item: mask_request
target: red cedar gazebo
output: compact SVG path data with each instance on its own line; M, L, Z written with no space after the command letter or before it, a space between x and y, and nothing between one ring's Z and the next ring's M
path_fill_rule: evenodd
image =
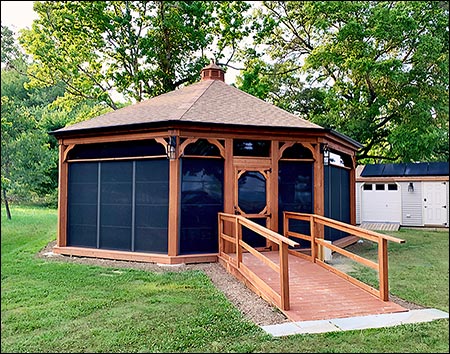
M224 70L212 63L201 70L201 80L197 83L52 132L59 141L59 184L58 237L54 252L69 255L155 262L168 264L218 261L217 212L242 215L274 231L283 233L282 212L293 211L322 215L355 225L355 151L361 147L359 143L337 132L319 126L224 83ZM268 247L267 241L248 231L243 237L253 247ZM342 238L343 234L329 230L324 236L332 241ZM339 155L342 160L335 164L327 162L330 153ZM307 234L307 227L299 224L298 229Z

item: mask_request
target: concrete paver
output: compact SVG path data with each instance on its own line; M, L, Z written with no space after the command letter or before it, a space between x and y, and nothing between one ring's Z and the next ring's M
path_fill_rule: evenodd
M449 319L449 314L443 311L436 309L417 309L403 312L343 318L324 320L301 321L286 323L276 325L260 326L263 330L272 335L277 337L298 334L302 334L321 333L337 331L356 330L372 328L378 328L395 326L404 324L415 323L428 322L439 319Z

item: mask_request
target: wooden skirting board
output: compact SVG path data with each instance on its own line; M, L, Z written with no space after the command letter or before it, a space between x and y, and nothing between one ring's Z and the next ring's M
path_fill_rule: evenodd
M138 252L115 251L111 250L92 249L77 247L60 247L56 246L52 249L54 253L70 256L102 258L127 261L133 261L154 263L167 264L197 263L212 262L217 262L217 254L206 254L186 255L172 256L157 254Z

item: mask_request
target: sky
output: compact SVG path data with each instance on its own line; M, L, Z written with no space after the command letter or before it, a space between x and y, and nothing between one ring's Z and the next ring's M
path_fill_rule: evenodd
M37 18L37 14L33 10L33 1L1 1L1 24L7 26L15 32L23 28L30 28L33 20Z
M16 33L21 29L26 28L31 28L32 21L37 18L37 14L33 10L33 5L34 1L1 1L1 24L8 27ZM236 75L238 75L238 71L230 68L228 68L225 78L226 83L231 84L235 82Z

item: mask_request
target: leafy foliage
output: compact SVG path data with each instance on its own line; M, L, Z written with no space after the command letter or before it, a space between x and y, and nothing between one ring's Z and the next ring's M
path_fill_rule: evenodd
M252 79L251 90L258 91L254 84L264 90L268 86L275 90L270 93L273 102L290 111L303 114L309 119L323 126L335 129L363 143L359 158L362 162L448 160L448 74L449 58L448 7L443 2L363 1L342 2L338 1L295 2L291 1L265 1L255 15L255 42L264 46L264 50L269 56L265 70L260 70L261 59L267 61L258 51L246 53L249 65L243 75L242 89L249 90L249 73L257 77Z
M67 85L66 98L81 97L105 103L113 109L118 109L118 98L113 95L117 91L128 100L140 101L175 89L181 85L197 81L200 70L209 61L204 54L208 51L213 52L217 59L223 58L225 48L231 48L230 62L238 41L247 34L245 11L250 7L246 2L194 1L97 1L93 2L77 1L46 1L35 3L34 8L40 17L33 24L32 29L23 31L19 41L34 60L28 72L32 78L30 83L33 87L52 85L61 80Z
M26 58L21 52L14 39L12 31L2 25L2 36L5 32L8 47L3 48L8 52L2 58L2 62L5 66L1 73L2 99L1 114L1 166L2 198L6 205L8 201L40 203L56 205L58 176L58 141L52 136L48 135L49 131L55 130L79 119L85 119L104 112L104 108L86 100L79 103L72 102L71 106L63 105L59 103L65 91L65 86L61 81L49 87L30 89L26 88L30 78L23 74L27 68Z

